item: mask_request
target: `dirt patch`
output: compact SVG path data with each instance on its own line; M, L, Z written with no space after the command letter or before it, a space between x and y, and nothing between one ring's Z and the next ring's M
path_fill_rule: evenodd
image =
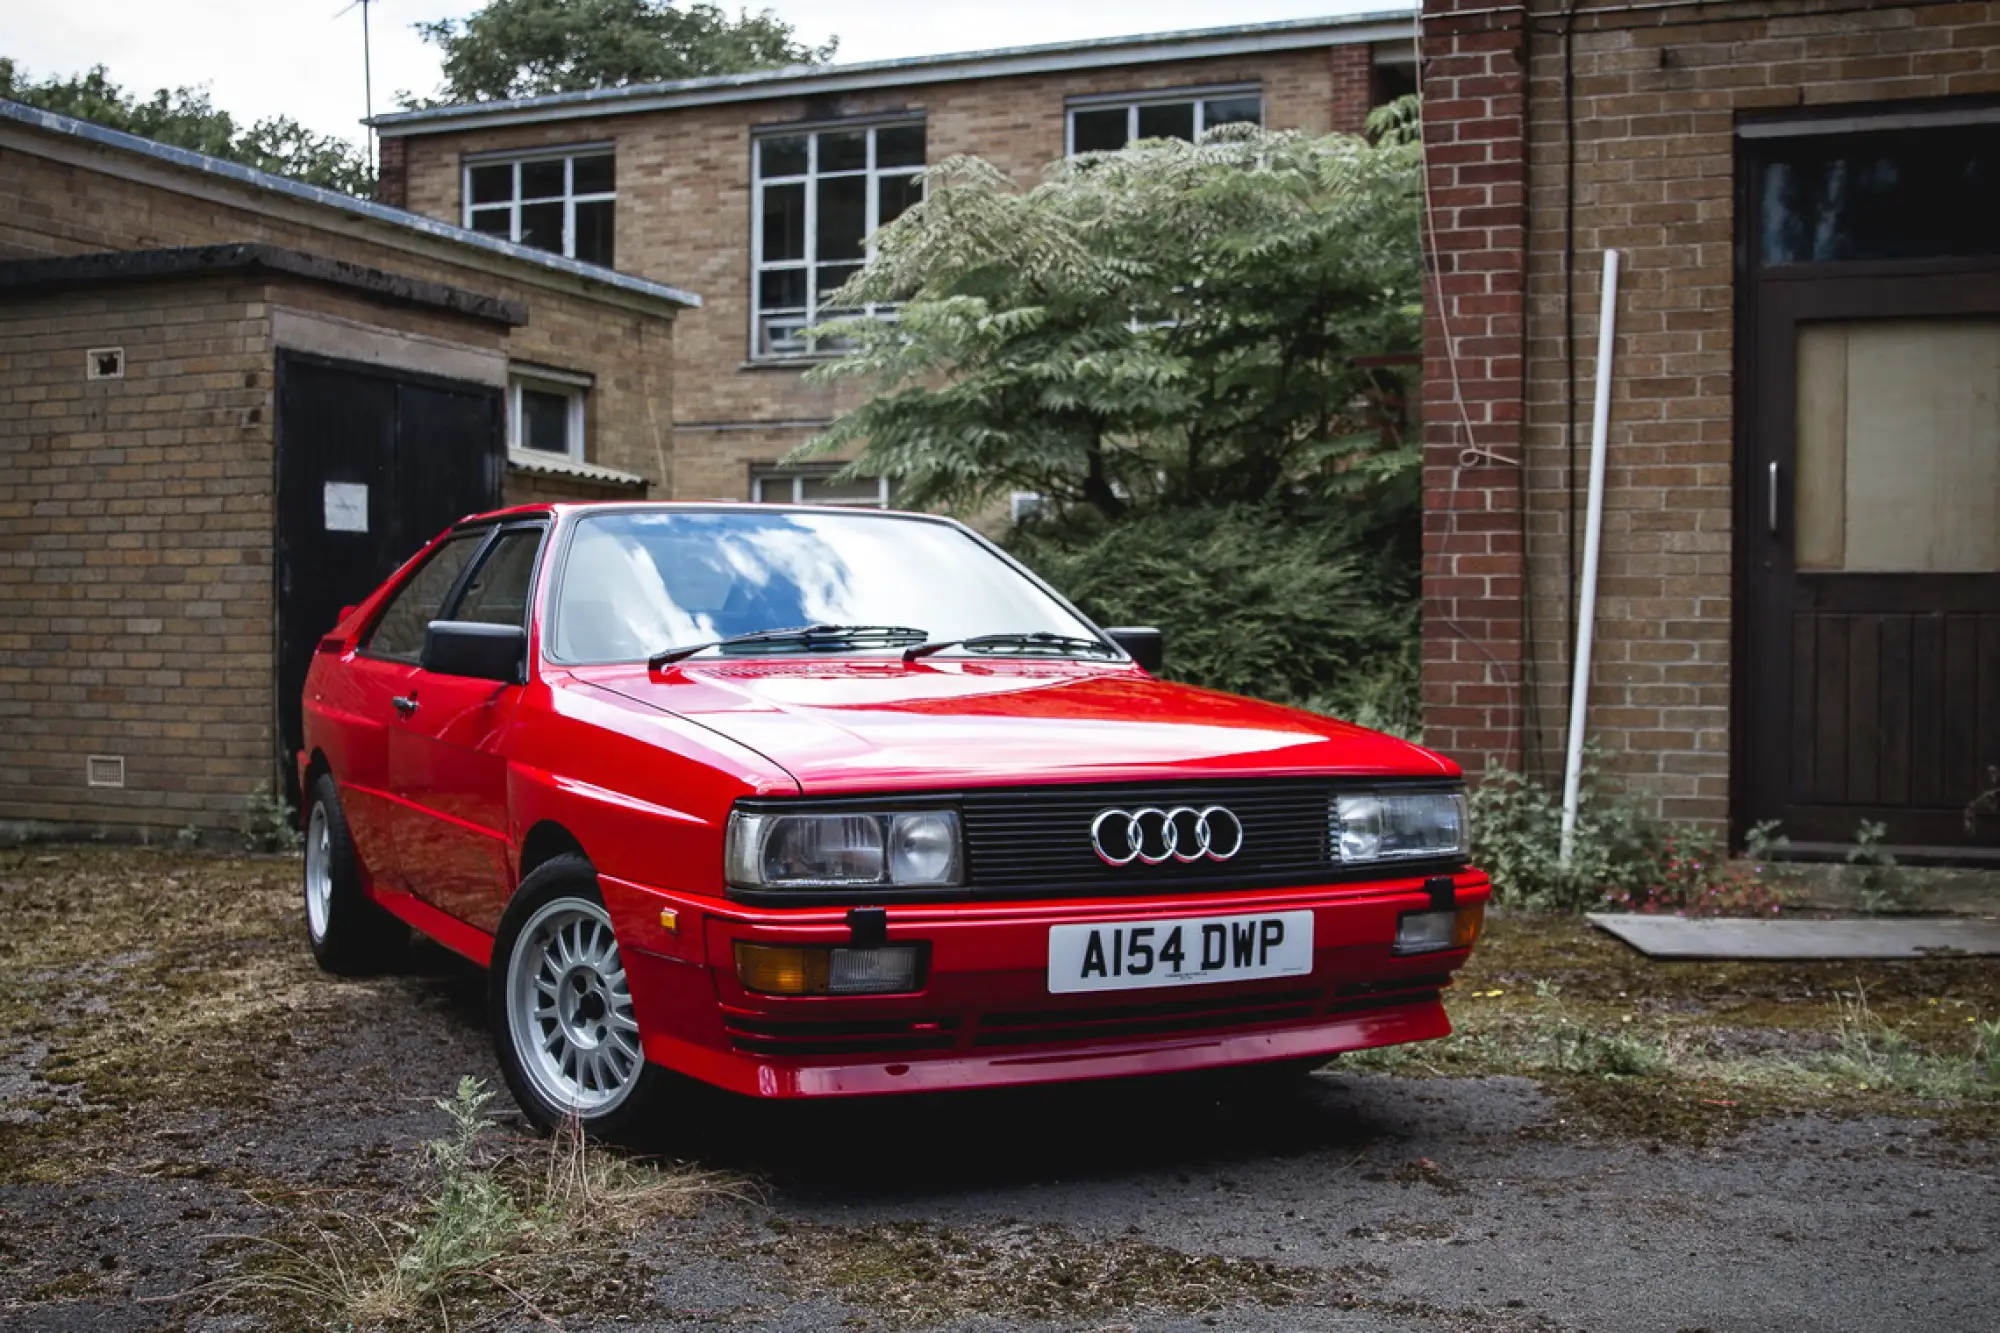
M1015 1224L977 1234L928 1222L904 1222L878 1226L839 1228L774 1225L779 1237L764 1248L794 1283L812 1293L835 1292L844 1300L910 1325L978 1315L1061 1320L1133 1313L1206 1313L1248 1301L1267 1306L1289 1305L1321 1287L1320 1274L1257 1260L1191 1255L1136 1240L1086 1238L1066 1227Z

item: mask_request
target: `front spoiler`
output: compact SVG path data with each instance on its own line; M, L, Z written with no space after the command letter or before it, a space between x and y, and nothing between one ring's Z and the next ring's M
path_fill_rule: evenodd
M719 1051L661 1033L648 1034L643 1043L648 1059L741 1095L778 1099L879 1095L985 1089L1143 1075L1193 1072L1261 1062L1298 1059L1448 1036L1452 1029L1440 1000L1432 999L1340 1016L1308 1026L1262 1031L1167 1037L1010 1054L922 1056L909 1059L798 1064Z

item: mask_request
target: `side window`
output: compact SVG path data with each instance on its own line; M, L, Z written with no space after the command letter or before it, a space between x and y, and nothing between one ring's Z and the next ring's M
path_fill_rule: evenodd
M370 655L415 663L419 660L429 622L438 617L443 602L488 533L484 530L455 536L442 545L392 598L363 648Z
M537 555L542 536L541 528L525 528L503 532L474 572L452 615L453 620L525 626Z

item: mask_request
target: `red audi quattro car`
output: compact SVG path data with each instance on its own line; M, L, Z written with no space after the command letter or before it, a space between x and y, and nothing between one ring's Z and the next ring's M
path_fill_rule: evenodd
M1440 992L1479 934L1489 884L1467 861L1467 817L1458 767L1424 749L1324 717L1157 679L1159 632L1098 628L1035 576L962 524L926 515L764 505L628 504L524 507L462 521L420 553L321 641L304 689L305 909L311 949L330 971L382 966L412 927L488 968L497 1057L524 1112L543 1126L573 1114L600 1135L638 1128L682 1074L745 1095L786 1098L984 1087L1256 1064L1316 1064L1337 1052L1446 1035Z

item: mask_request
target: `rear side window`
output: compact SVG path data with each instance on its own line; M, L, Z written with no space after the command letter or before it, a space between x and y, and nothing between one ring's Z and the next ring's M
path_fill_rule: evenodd
M415 663L420 657L429 621L439 618L442 605L487 534L482 531L455 536L439 547L392 598L363 648L370 655Z
M525 528L503 532L475 570L451 617L458 621L525 626L542 532L541 528Z

